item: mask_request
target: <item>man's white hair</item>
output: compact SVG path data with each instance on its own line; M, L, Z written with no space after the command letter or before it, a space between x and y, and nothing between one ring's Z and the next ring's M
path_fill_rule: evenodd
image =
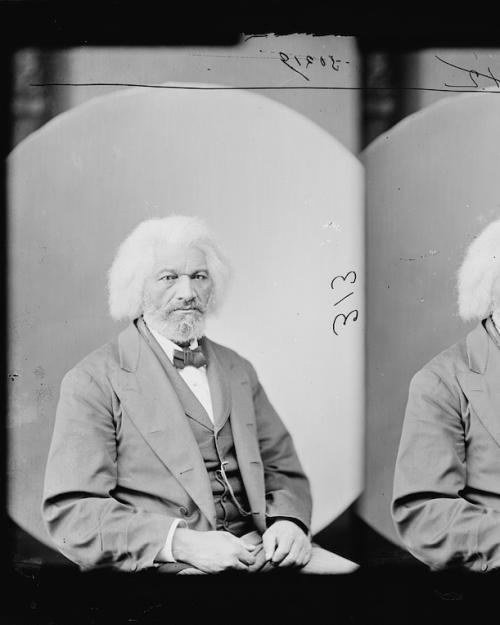
M463 320L482 319L486 318L500 306L500 219L490 223L472 242L468 248L463 262L458 273L458 299L459 313Z
M138 318L143 312L144 287L145 279L152 273L156 258L158 249L181 245L197 247L205 253L208 271L213 281L214 289L210 303L210 311L214 310L220 305L228 283L230 272L229 264L220 250L210 229L201 219L194 217L172 215L165 218L152 219L141 222L122 243L118 250L108 274L109 311L114 320Z

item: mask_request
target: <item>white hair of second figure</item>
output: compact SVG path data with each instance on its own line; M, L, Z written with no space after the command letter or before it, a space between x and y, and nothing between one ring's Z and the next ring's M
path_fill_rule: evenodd
M500 219L490 223L470 244L458 273L458 299L459 313L462 319L466 321L476 319L481 320L492 314L496 325L500 327Z

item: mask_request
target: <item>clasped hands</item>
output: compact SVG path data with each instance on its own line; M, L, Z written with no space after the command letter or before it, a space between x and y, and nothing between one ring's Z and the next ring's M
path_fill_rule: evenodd
M295 522L284 519L280 519L274 522L264 533L254 545L243 537L239 538L225 531L198 531L185 528L177 528L175 532L172 547L172 552L177 561L186 563L206 573L216 573L231 569L245 571L260 570L268 561L277 567L302 567L309 561L311 554L311 543L309 538Z

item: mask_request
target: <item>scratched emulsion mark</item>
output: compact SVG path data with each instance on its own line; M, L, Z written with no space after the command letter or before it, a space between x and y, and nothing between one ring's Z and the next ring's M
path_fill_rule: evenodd
M36 403L38 415L39 418L44 418L46 415L46 411L47 403L51 401L53 397L53 393L51 387L42 382L41 382L39 386L35 391Z
M324 228L329 228L334 230L340 232L342 231L342 227L338 224L336 223L332 220L331 220L321 226Z
M38 365L33 371L34 374L37 378L42 379L45 377L45 370L42 365Z
M358 275L356 271L351 270L344 274L338 274L330 281L330 287L333 292L336 300L333 306L336 307L340 305L340 310L344 309L344 312L338 312L335 317L332 324L332 331L335 336L339 336L339 333L347 326L348 322L351 324L359 320L359 309L351 307L351 302L346 301L355 294L355 289L354 285L356 284Z
M412 261L423 260L430 257L435 256L439 254L439 251L435 250L430 250L426 253L415 257L400 257L399 260L402 261L407 261L411 262Z
M326 223L322 225L322 228L327 230L330 233L338 233L342 232L342 228L340 225L336 223L332 220L331 220ZM327 238L320 243L320 247L331 244L333 239Z
M24 385L19 382L22 373L15 371L8 372L8 378L12 384L9 386L9 427L17 427L36 422L41 419L45 419L53 410L53 404L54 394L51 386L46 383L46 371L42 365L38 365L33 371L34 379L30 384L31 388L26 391L26 375L24 378Z

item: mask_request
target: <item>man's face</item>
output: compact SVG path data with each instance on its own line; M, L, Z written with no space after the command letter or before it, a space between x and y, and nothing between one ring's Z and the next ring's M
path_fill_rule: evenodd
M144 290L144 314L154 329L176 343L185 342L202 337L204 330L204 319L213 291L213 281L208 271L205 253L196 247L177 246L157 252L155 265L151 274L145 281Z

